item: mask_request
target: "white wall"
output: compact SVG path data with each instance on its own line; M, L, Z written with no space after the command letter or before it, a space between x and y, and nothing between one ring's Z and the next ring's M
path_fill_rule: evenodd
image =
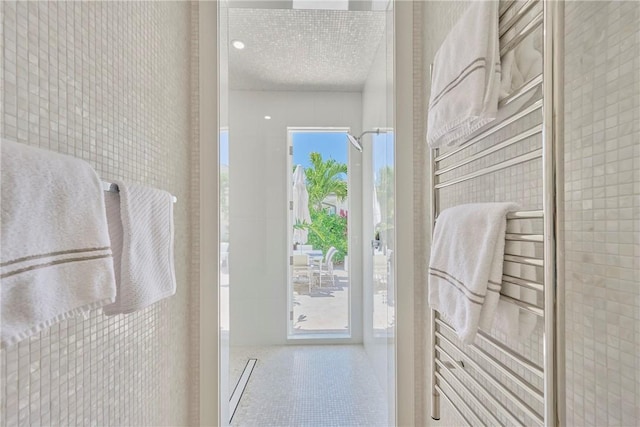
M286 343L288 315L287 298L287 171L287 127L350 127L353 133L359 134L362 121L362 98L360 93L231 91L230 96L230 255L231 345L269 345ZM359 225L351 224L352 236L349 260L353 302L361 299L361 250L362 242ZM350 147L350 195L361 195L361 155ZM361 322L362 314L358 304L352 304L352 342L362 342ZM360 218L362 205L359 198L352 196L350 218ZM265 115L271 116L272 120L264 120Z

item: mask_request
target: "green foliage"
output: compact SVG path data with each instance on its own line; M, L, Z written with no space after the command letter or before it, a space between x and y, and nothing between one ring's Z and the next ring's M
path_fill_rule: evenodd
M307 226L309 231L307 244L312 244L314 249L321 249L325 255L329 247L335 247L338 251L333 258L334 262L342 262L348 250L347 225L347 218L339 215L331 214L324 210L319 211L312 209L310 213L311 215L312 223Z
M313 151L310 155L310 159L312 166L306 170L307 186L309 194L309 205L318 211L321 210L322 201L331 194L335 194L339 200L344 200L347 196L347 183L343 176L347 174L347 164L340 163L333 159L323 160L321 154Z
M333 194L341 201L347 198L347 184L346 180L347 164L340 163L333 159L324 160L319 152L311 152L310 157L311 167L305 169L311 220L311 224L295 224L293 228L305 228L309 230L307 244L313 245L314 249L319 249L326 253L331 246L335 247L338 251L333 258L334 262L342 262L348 250L347 218L329 212L322 208L322 202L329 196Z

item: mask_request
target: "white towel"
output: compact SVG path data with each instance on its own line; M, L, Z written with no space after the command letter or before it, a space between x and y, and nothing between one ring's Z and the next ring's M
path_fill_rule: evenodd
M537 318L534 314L524 311L515 305L500 299L496 312L493 328L503 333L511 340L523 342L528 338L536 326ZM507 275L528 280L536 281L536 267L527 265L507 262L504 266L504 273ZM522 301L537 304L537 294L534 290L512 285L504 285L502 290L503 294ZM528 257L535 257L535 243L511 241L506 243L506 253ZM527 220L512 221L508 232L530 234L532 230L531 222Z
M1 344L3 348L33 335L57 322L113 302L116 290L101 182L93 169L85 162L79 159L9 141L1 140L1 247L0 252L1 304Z
M501 69L501 85L499 101L505 98L531 80L541 74L542 70L542 55L534 46L535 37L528 37L521 41L515 49L511 50L502 58ZM499 122L511 116L520 110L533 99L540 98L536 94L540 92L540 87L536 90L531 90L498 109L495 120Z
M437 218L432 244L429 271L429 303L432 308L438 311L455 329L460 339L467 344L472 342L479 326L488 330L493 322L500 295L506 231L506 213L517 210L518 206L512 203L484 203L462 205L444 210Z
M107 215L112 243L117 286L117 294L115 303L104 307L104 314L111 315L130 313L144 308L162 299L176 293L176 283L174 265L174 235L172 194L164 191L136 184L127 184L116 181L120 193L107 195Z
M466 137L481 127L495 119L498 107L498 98L501 90L498 26L498 1L477 1L472 3L450 32L435 55L428 115L427 141L432 148L455 145L464 141Z

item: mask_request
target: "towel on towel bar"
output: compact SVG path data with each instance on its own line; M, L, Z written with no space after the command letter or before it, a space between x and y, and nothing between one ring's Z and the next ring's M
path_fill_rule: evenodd
M518 210L518 205L511 203L483 203L461 205L442 211L437 219L434 231L429 268L429 305L440 313L453 326L461 340L466 344L472 342L479 326L487 331L491 328L498 303L501 288L506 228L506 216L508 212Z
M503 333L511 340L521 342L525 341L531 334L537 324L537 316L520 308L516 305L500 299L496 311L493 328ZM514 277L536 282L537 277L536 266L507 262L504 265L504 274ZM537 292L531 289L503 283L502 293L515 299L537 305ZM533 258L535 257L535 244L531 242L509 241L506 245L505 252L510 254ZM523 219L511 221L508 232L519 234L531 234L532 230L531 221Z
M501 87L498 24L498 1L478 1L471 3L468 9L452 29L435 55L428 115L427 141L432 148L455 145L464 141L466 137L481 127L495 119L498 108L498 99Z
M534 37L530 36L521 41L516 47L505 54L501 61L501 86L499 99L499 107L496 116L495 121L500 122L511 116L536 99L540 98L541 85L536 90L532 89L518 97L510 100L508 104L504 105L500 104L502 100L538 76L542 73L542 54L534 46ZM468 136L468 139L472 138L476 133ZM483 130L479 128L478 133Z
M111 315L130 313L144 308L162 299L176 293L176 283L174 267L174 245L173 196L168 192L136 184L126 184L119 181L115 181L119 188L119 193L106 193L106 210L113 250L117 289L116 301L112 304L104 307L104 314Z
M101 182L93 169L85 162L76 158L2 139L1 148L1 247L0 251L1 305L1 346L5 347L27 338L60 321L113 302L116 290L109 237Z

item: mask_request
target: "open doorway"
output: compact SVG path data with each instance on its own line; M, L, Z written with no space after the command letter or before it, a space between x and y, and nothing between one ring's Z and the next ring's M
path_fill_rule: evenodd
M287 241L289 242L288 261L289 270L287 287L289 306L288 339L305 338L347 338L351 336L351 290L349 274L350 211L349 196L349 149L347 137L348 129L334 128L288 128L288 162L289 213Z
M220 122L229 128L228 245L221 248L220 270L228 276L228 299L229 324L226 343L221 341L219 370L228 373L228 390L244 390L233 401L233 425L395 425L395 323L385 329L385 336L375 340L370 313L378 311L369 295L373 286L365 277L373 276L371 257L371 188L362 184L371 174L372 130L393 128L393 89L394 15L392 2L349 3L354 9L299 9L294 3L266 2L219 2L221 27L227 31L220 35ZM306 170L312 169L310 153L317 150L324 164L330 157L348 167L337 180L347 186L346 197L328 193L311 204L307 231L303 220L296 229L291 210L294 168L299 164L306 169L301 182L308 186ZM342 224L347 246L308 235L306 241L293 239L296 230L312 233L318 215ZM297 132L303 139L313 133L338 138L343 157L331 156L320 149L299 150ZM291 256L306 255L302 272L293 272ZM339 307L315 306L320 318L301 302L338 303ZM385 309L394 296L380 292L380 306ZM326 411L317 409L331 407L331 419ZM330 258L333 274L326 267ZM223 359L226 344L229 358ZM336 254L327 256L333 246ZM393 282L387 277L387 290Z

